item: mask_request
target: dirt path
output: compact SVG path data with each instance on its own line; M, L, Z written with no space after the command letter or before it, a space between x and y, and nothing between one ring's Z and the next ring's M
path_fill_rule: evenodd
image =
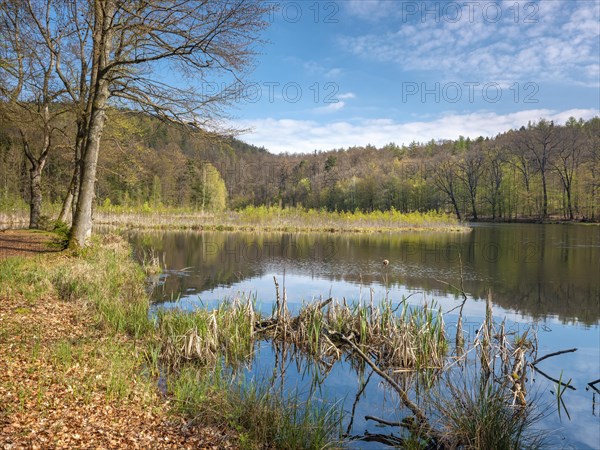
M56 252L60 250L57 244L55 246L56 236L51 233L41 231L23 230L0 230L0 259L12 256L29 256L46 252Z

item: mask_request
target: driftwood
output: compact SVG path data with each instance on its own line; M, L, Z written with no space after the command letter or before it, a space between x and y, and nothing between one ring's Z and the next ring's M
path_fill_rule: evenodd
M390 426L395 426L399 427L404 425L403 422L396 422L390 421L373 416L368 415L364 416L365 420L369 420L377 422L383 425Z
M544 360L551 357L563 354L577 351L577 348L573 348L571 349L563 350L551 353L537 359L530 364L535 365Z
M392 435L380 434L376 434L365 432L364 435L352 436L349 440L357 441L372 442L376 442L384 444L390 446L403 448L405 444L405 440L403 438Z

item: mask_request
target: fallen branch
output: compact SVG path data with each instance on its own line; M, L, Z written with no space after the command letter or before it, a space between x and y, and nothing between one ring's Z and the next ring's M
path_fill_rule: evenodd
M595 388L595 384L600 383L600 379L599 379L592 382L587 383L587 385L597 392L600 393L600 391L596 386ZM586 389L587 391L587 388Z
M571 385L567 383L566 384L563 382L548 375L534 365L534 364L530 363L530 366L537 372L549 380L554 382L558 384L559 385L563 386L572 390L576 390L576 388Z
M401 448L405 446L405 439L391 435L379 434L373 434L366 431L364 435L354 436L351 437L350 440L358 441L371 442L376 442L384 444L389 446Z
M551 357L563 354L577 351L577 348L573 348L571 349L563 350L551 353L537 359L530 364L535 365L544 360L550 357Z
M339 332L331 333L342 341L351 346L355 352L366 363L380 376L386 380L390 385L399 395L402 401L412 412L428 434L433 435L433 430L429 424L425 415L421 410L408 396L408 395L397 382L375 364L371 360L355 343Z
M387 426L402 426L405 425L401 422L394 422L383 419L368 415L364 417L366 421L371 420Z

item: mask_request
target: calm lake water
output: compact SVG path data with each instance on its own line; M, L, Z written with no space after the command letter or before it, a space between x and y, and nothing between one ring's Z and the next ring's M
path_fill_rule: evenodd
M153 252L167 269L156 281L152 295L156 307L176 307L190 310L229 298L254 296L265 312L269 313L275 297L273 276L286 291L290 309L298 308L302 303L332 296L357 301L389 297L398 302L406 297L415 305L435 300L446 312L460 304L460 295L449 285L460 286L461 280L469 299L464 309L465 329L472 338L485 316L485 299L491 291L496 322L506 318L510 327L517 330L533 325L538 331L539 356L555 351L576 347L576 352L549 358L538 365L545 373L556 379L570 380L576 390L567 390L563 397L565 410L558 414L554 392L556 385L537 373L531 386L539 403L548 409L548 415L538 427L549 430L553 445L558 448L600 448L600 395L587 387L587 383L600 378L600 227L579 225L475 224L471 233L421 233L345 235L329 234L187 232L129 233L138 256ZM397 421L405 412L394 395L374 374L357 404L351 434L391 432L363 419L366 414ZM331 370L316 394L325 401L342 400L345 410L350 411L360 386L359 377L347 366L339 364ZM259 356L247 374L261 378L273 373L274 354L269 345L261 345ZM314 372L301 365L286 375L286 385L310 393ZM361 442L352 445L357 448L378 448L382 446ZM448 324L456 317L454 311L443 318ZM391 261L387 267L381 263L384 259Z

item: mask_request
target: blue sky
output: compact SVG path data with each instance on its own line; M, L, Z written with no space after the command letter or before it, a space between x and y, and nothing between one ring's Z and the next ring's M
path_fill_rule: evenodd
M590 118L600 113L600 0L490 1L433 2L389 0L308 1L274 2L269 27L263 35L270 42L263 46L247 85L248 100L239 100L231 112L235 126L252 129L239 138L274 152L308 152L368 144L380 146L393 141L400 144L433 139L453 139L459 136L489 136L543 117L562 123L570 116Z

